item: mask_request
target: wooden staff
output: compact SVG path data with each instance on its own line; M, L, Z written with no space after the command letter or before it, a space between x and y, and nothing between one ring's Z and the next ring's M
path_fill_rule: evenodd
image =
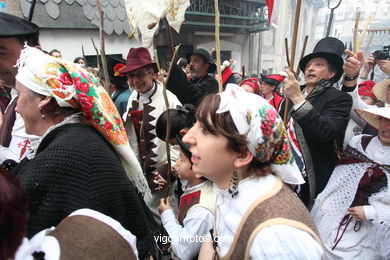
M288 52L288 40L289 39L285 38L285 51L287 63L290 68L289 50Z
M216 51L216 63L218 75L218 80L219 90L220 94L223 90L222 87L221 68L220 48L220 41L219 37L220 21L219 23L220 18L218 2L218 0L214 0L215 16L215 33Z
M331 10L329 18L328 23L327 29L325 37L329 37L331 26L333 20L334 10L338 8L340 6L341 2L341 0L339 0L338 4L335 7L331 8L330 5L330 0L328 0L328 8Z
M99 25L100 45L100 52L102 64L103 71L105 79L105 88L107 92L108 93L109 93L110 83L107 65L105 51L104 30L103 32L104 24L104 14L102 9L101 6L100 0L96 0L97 5L99 14Z
M364 56L366 56L368 53L370 45L374 35L374 33L371 33L367 44L364 52Z
M361 45L365 36L366 32L367 29L371 19L371 17L370 15L367 19L362 32L358 42L357 48L356 52L359 52L360 50Z
M298 32L298 28L300 15L301 5L301 0L297 0L297 4L295 16L294 28L293 35L292 48L291 53L290 64L289 68L291 72L295 72L293 71L294 67L294 63L295 57L296 47ZM289 108L289 99L287 98L285 98L285 102L284 115L283 119L285 124L286 127L287 125L287 116Z
M300 61L303 58L307 44L308 38L309 36L307 35L305 36L304 45L301 52ZM300 69L299 64L298 62L297 67L295 71L295 75L294 73L295 78L297 78L300 72Z
M91 40L94 48L96 52L97 62L96 60L97 64L97 67L100 72L101 65L101 62L98 48L97 48L95 43L92 37L91 36Z
M167 124L165 140L166 144L167 160L167 187L165 191L165 198L169 197L169 193L171 185L171 172L170 151L170 146L169 142L170 136L170 118L169 103L166 91L167 84L171 75L172 68L174 63L176 59L176 56L180 47L180 44L174 48L174 52L171 61L167 75L167 77L165 81L163 81L163 94L166 107L167 117Z
M353 44L354 51L352 52L357 53L357 38L358 28L360 17L360 11L358 11L356 15L355 22L354 33L353 37L353 41L354 45Z
M36 0L33 0L31 4L31 6L29 12L28 20L31 22L32 21L33 13L35 8L36 2Z
M88 64L85 56L85 52L84 49L83 44L81 44L82 52L82 56L84 60L85 63L85 67L88 68Z

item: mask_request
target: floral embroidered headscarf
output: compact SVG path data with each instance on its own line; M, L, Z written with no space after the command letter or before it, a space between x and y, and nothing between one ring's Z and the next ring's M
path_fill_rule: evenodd
M119 157L128 177L141 193L149 192L148 186L140 165L129 145L126 133L121 118L110 97L106 91L93 74L80 66L64 60L55 58L45 54L39 49L26 46L22 51L17 64L19 68L16 80L32 91L39 94L55 98L60 107L71 107L82 111L87 122L97 130L113 147Z
M216 113L223 113L229 111L235 125L239 133L246 136L248 149L259 162L271 162L271 171L285 182L291 184L302 184L304 181L292 155L291 147L288 140L287 133L282 120L273 106L267 101L258 95L247 92L239 86L234 84L228 84L225 91L219 94L221 98L220 105Z

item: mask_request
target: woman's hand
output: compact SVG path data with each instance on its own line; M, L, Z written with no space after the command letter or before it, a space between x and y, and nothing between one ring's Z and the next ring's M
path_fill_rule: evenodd
M364 207L362 206L354 206L356 207L348 208L348 210L351 216L360 221L362 221L366 220L366 217L364 211Z

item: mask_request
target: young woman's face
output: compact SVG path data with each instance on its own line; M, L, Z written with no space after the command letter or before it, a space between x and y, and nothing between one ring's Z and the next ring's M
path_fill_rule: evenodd
M191 160L193 164L192 168L194 172L203 176L217 184L229 178L234 170L234 162L238 155L228 148L228 139L222 135L212 135L198 120L195 125L191 128L183 138L184 142L190 145L190 150L192 154Z

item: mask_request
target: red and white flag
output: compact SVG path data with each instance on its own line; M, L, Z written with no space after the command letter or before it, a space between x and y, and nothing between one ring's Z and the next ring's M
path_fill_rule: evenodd
M269 24L276 27L277 23L277 19L279 10L279 6L280 0L266 0L266 2L268 9L268 16Z

